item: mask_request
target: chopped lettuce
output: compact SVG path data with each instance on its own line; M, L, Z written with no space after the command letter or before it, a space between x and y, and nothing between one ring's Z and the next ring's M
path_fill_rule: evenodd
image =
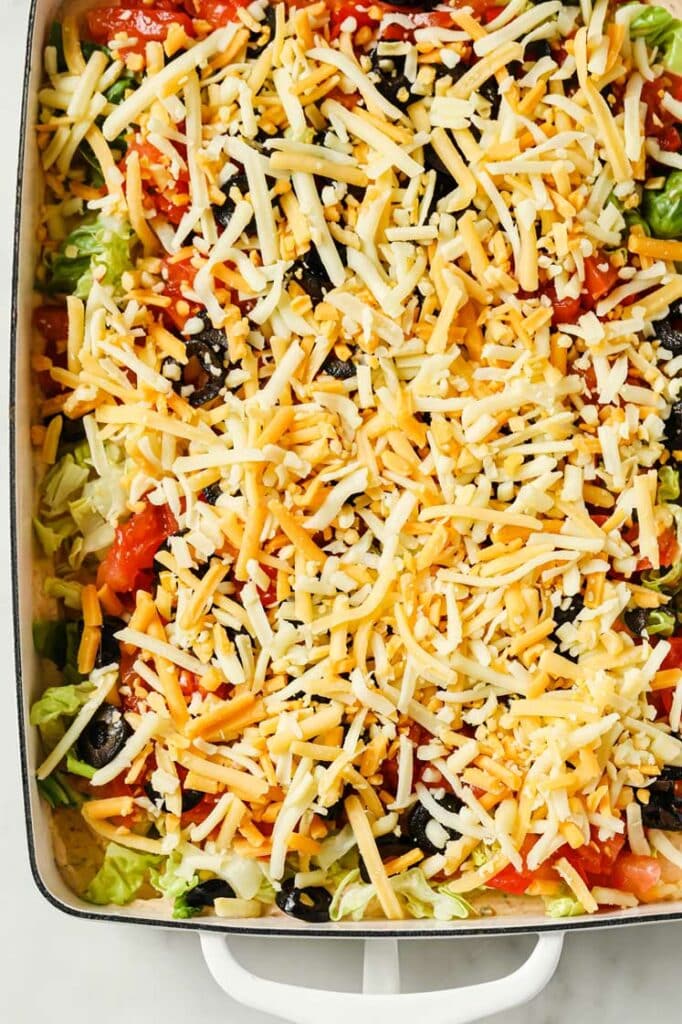
M644 38L650 47L656 47L661 51L663 62L668 69L675 73L682 73L682 22L663 7L645 5L630 22L629 28L631 39Z
M658 469L658 492L657 499L659 503L676 502L680 499L680 474L678 469L671 465L666 465Z
M191 918L202 914L203 908L188 904L187 900L187 896L191 889L189 889L174 898L173 906L172 917L179 920Z
M72 294L86 300L96 277L102 284L117 288L124 272L132 267L131 250L134 236L129 224L125 220L103 215L85 219L65 238L51 259L48 268L46 291L51 294Z
M81 611L82 603L81 596L82 588L81 584L74 580L61 579L57 577L46 577L43 584L43 590L46 596L63 600L67 608L77 611Z
M58 807L79 807L82 801L80 796L66 781L57 771L45 779L38 781L37 785L42 796L53 810Z
M74 685L70 684L48 688L39 699L32 705L30 713L30 724L38 727L45 747L49 750L54 748L66 731L65 721L73 718L91 695L94 688L88 681Z
M472 906L458 895L448 890L447 885L431 886L420 868L413 868L390 879L391 885L412 916L419 919L428 918L444 921L467 918L473 911ZM354 921L362 920L366 914L378 911L378 901L374 884L361 882L359 870L355 869L346 875L337 888L330 907L330 920L337 921L349 916Z
M682 586L682 560L675 563L671 568L664 572L660 572L652 571L642 574L641 583L647 588L661 593L670 594L675 594Z
M657 635L664 637L672 636L674 632L676 624L676 617L672 612L664 608L650 609L647 615L646 629L649 636Z
M66 760L66 767L68 772L85 778L89 780L94 776L96 769L89 764L79 759L73 749L67 753Z
M103 475L97 475L87 440L64 454L44 478L40 487L38 507L34 522L36 534L46 555L66 557L67 568L78 570L88 555L96 555L110 546L113 540L115 527L125 508L125 493L121 482L125 467L125 451L115 444L102 445L104 467L98 462Z
M33 639L36 652L40 657L50 659L63 674L64 682L70 684L77 684L82 683L84 678L78 670L77 663L82 630L82 624L76 621L55 620L57 621L36 621L33 626Z
M669 174L661 188L651 189L645 189L642 208L652 235L657 238L664 239L679 239L682 235L682 171L674 170Z
M553 918L560 918L578 916L586 913L582 905L572 894L567 893L560 896L544 899L546 915Z
M84 898L92 903L100 905L110 904L125 905L133 900L144 883L149 881L151 871L165 859L159 855L147 854L126 848L114 843L108 843L105 853L104 862L85 892Z

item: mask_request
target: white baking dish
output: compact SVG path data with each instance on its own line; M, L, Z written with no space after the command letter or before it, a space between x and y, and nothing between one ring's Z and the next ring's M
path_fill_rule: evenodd
M394 1021L428 1019L431 1023L472 1021L531 999L549 981L558 963L564 931L682 919L682 901L559 921L514 911L503 916L444 923L415 921L354 923L345 922L311 926L282 915L238 922L210 918L181 923L161 914L157 903L137 902L125 908L96 909L73 894L61 878L53 859L48 808L39 797L33 774L39 758L37 735L28 725L28 708L40 689L31 637L34 597L33 545L31 524L32 488L30 433L32 390L30 371L31 322L36 216L41 200L41 182L32 127L35 115L44 41L57 6L53 0L32 0L27 39L17 194L11 352L11 495L13 583L17 691L24 794L30 861L35 882L42 894L54 905L69 914L94 921L127 921L133 924L199 931L206 960L215 979L235 998L248 1005L305 1024L319 1021L322 1007L327 1024L345 1023L351 1013L359 1023L373 1019L377 1013L390 1012ZM503 979L454 991L399 995L396 939L404 937L445 938L516 933L537 932L538 944L522 968ZM254 977L236 962L223 936L252 934L291 937L312 935L361 938L376 941L366 943L364 994L333 993L333 999L318 991L283 985Z

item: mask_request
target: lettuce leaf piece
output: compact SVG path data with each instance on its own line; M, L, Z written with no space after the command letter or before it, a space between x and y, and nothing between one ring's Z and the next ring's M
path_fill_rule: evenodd
M651 233L654 237L662 239L679 239L682 235L682 171L674 170L668 175L661 189L646 189L644 193L642 207L644 215L649 225Z
M53 810L58 807L78 807L82 802L82 798L66 781L59 772L55 772L46 779L38 781L37 785L42 796Z
M76 611L81 611L82 605L81 599L82 585L76 581L62 579L55 577L46 577L43 584L43 590L46 596L58 599L62 599L67 607Z
M61 515L68 512L69 503L75 496L80 494L90 475L89 467L77 463L73 453L68 453L61 458L46 475L41 484L41 503L49 509L50 515Z
M666 465L658 469L658 490L657 499L659 503L670 502L677 502L680 497L680 471L671 465Z
M32 521L36 536L45 555L50 557L56 554L67 540L73 536L76 531L73 520L69 517L65 517L49 522L43 522L36 516Z
M149 880L155 889L168 898L173 900L173 910L172 915L174 919L186 919L196 916L201 913L201 908L189 906L186 901L186 896L199 882L199 877L193 873L187 878L186 868L183 874L183 857L176 849L166 860L162 871L151 868Z
M59 669L63 668L66 662L67 646L66 622L62 620L35 620L32 627L32 633L34 648L39 657L46 658L55 663Z
M94 271L99 270L98 279L102 284L118 287L123 272L131 268L131 247L135 237L130 226L125 220L103 215L87 218L67 236L51 259L48 268L46 291L50 294L72 294L86 300L94 282Z
M174 899L172 915L173 919L189 919L202 914L204 908L189 905L187 902L187 896L193 886L185 892L179 895ZM194 884L198 884L198 880Z
M413 868L390 879L391 885L412 916L420 919L427 918L444 921L467 918L474 911L469 903L443 885L434 887L429 884L420 868ZM336 921L348 917L355 921L361 920L368 914L378 910L378 901L374 885L360 881L360 871L354 868L340 883L334 895L330 908L330 919Z
M472 906L459 895L450 891L446 885L441 885L434 888L429 884L420 868L413 868L391 879L393 889L404 901L411 915L416 918L431 918L443 921L448 921L456 918L465 919L474 912Z
M105 853L104 862L85 892L83 897L89 902L100 905L110 904L125 905L133 900L144 883L149 880L150 870L162 862L164 858L160 855L146 854L123 847L115 843L108 843Z
M581 903L571 894L544 899L546 915L555 918L578 916L586 913Z
M50 687L43 694L31 707L30 716L30 724L39 728L44 744L48 750L52 749L62 737L66 729L65 721L74 717L93 692L93 686L88 681L81 683Z
M682 69L682 21L674 17L665 7L647 5L640 10L630 23L629 27L631 39L644 38L650 48L658 47L662 54L663 63L669 70L679 74Z
M80 760L77 756L73 748L67 753L66 760L66 768L69 773L83 777L89 780L94 776L96 769L89 764Z
M642 585L659 593L674 594L682 587L682 560L680 560L664 573L654 571L650 571L642 574L641 581Z

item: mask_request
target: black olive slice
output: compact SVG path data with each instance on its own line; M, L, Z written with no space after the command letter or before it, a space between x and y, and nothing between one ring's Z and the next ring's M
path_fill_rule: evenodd
M248 43L247 48L248 55L253 58L259 56L269 44L274 37L276 29L276 14L275 7L269 3L265 10L264 18L259 23L259 34Z
M289 272L290 278L297 282L300 286L310 297L316 303L323 301L325 295L333 286L316 248L312 247L295 261ZM340 253L343 261L345 254Z
M664 769L662 774L646 789L649 796L648 803L642 803L642 820L645 827L671 831L682 832L682 770L675 768L669 767Z
M240 193L244 196L248 193L249 189L248 179L246 173L242 171L235 175L226 182L224 189L227 194L224 203L220 205L213 205L212 209L216 221L218 225L224 228L228 225L235 208L235 202L231 197L229 193L233 186L236 186ZM248 231L251 225L247 225L247 231Z
M376 844L381 856L382 862L388 861L401 856L409 852L414 849L414 844L408 840L396 838L395 836L387 836L377 839ZM363 881L367 883L371 881L364 858L360 856L359 863L360 875Z
M636 607L631 609L626 610L623 615L623 620L628 629L633 635L641 636L643 632L647 627L648 619L648 610L643 608Z
M558 643L560 642L556 632L561 626L568 622L574 622L584 607L584 601L582 595L578 594L571 598L567 607L563 608L559 606L553 610L552 615L555 625L554 631L550 634L550 638Z
M667 316L654 322L654 328L656 336L663 347L671 352L674 358L682 353L682 311L680 302L672 303Z
M216 899L223 898L235 898L235 892L228 882L218 878L214 878L199 883L184 895L184 900L187 906L194 909L199 909L214 905Z
M369 54L371 65L369 77L379 93L391 103L395 105L407 104L412 96L411 88L412 84L404 73L405 61L404 57L380 54L376 46Z
M86 436L83 418L71 419L64 415L60 437L60 444L77 444L86 439ZM46 420L46 425L50 420Z
M320 372L331 376L338 380L347 380L355 376L356 372L355 366L351 360L342 360L332 354L326 358L321 367Z
M670 414L665 424L665 435L668 450L673 451L677 451L682 450L682 401L676 403L672 406Z
M200 499L210 505L215 505L223 492L220 483L216 482L203 489L200 493Z
M119 641L115 639L115 634L126 627L127 623L123 619L113 616L104 616L102 625L100 646L98 652L95 664L99 667L119 662L120 658L120 646Z
M182 789L182 795L181 812L185 813L195 808L205 796L203 792L191 789ZM147 796L153 803L157 803L161 802L161 809L166 809L165 799L156 790L149 779L144 785L144 789Z
M407 819L407 832L414 845L419 847L425 854L431 855L442 851L442 847L437 847L427 835L427 828L434 819L426 808L418 801L409 813ZM436 802L447 811L453 813L458 813L463 805L460 799L453 794L447 793ZM443 826L439 823L439 827L444 829L449 839L459 839L461 834L455 829Z
M206 326L201 332L188 338L186 342L187 363L183 365L171 357L167 357L162 364L162 374L172 381L174 389L181 394L185 394L185 389L192 388L185 396L192 407L203 406L218 396L224 384L230 364L227 348L227 338L224 332L213 327L205 318Z
M132 730L119 709L113 705L105 703L96 713L78 740L77 747L79 758L96 769L101 768L110 763L120 751L131 734Z
M276 895L275 901L280 910L289 915L310 923L317 923L329 921L329 910L332 900L331 894L325 889L321 887L308 887L299 889L294 886L294 880L290 879L282 883L281 889Z

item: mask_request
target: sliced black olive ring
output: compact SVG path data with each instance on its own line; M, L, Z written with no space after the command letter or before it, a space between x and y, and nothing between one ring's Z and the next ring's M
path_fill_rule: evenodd
M230 899L235 897L235 891L224 879L214 878L199 883L185 894L184 899L187 906L194 909L199 909L214 905L216 899L222 898L226 898Z
M281 889L276 896L276 903L279 909L289 915L310 923L321 923L329 920L329 910L332 900L330 893L322 887L295 888L293 878L282 883Z
M77 747L79 758L96 769L101 768L110 763L120 751L133 731L119 709L113 705L105 703L96 713L78 740Z
M407 817L407 833L413 844L418 847L428 856L442 851L445 845L437 846L428 835L428 831L434 821L433 817L424 805L419 802L414 805ZM453 794L447 793L436 801L443 809L451 813L458 813L463 806L461 800ZM459 839L461 835L458 830L437 823L439 828L447 834L447 840Z

